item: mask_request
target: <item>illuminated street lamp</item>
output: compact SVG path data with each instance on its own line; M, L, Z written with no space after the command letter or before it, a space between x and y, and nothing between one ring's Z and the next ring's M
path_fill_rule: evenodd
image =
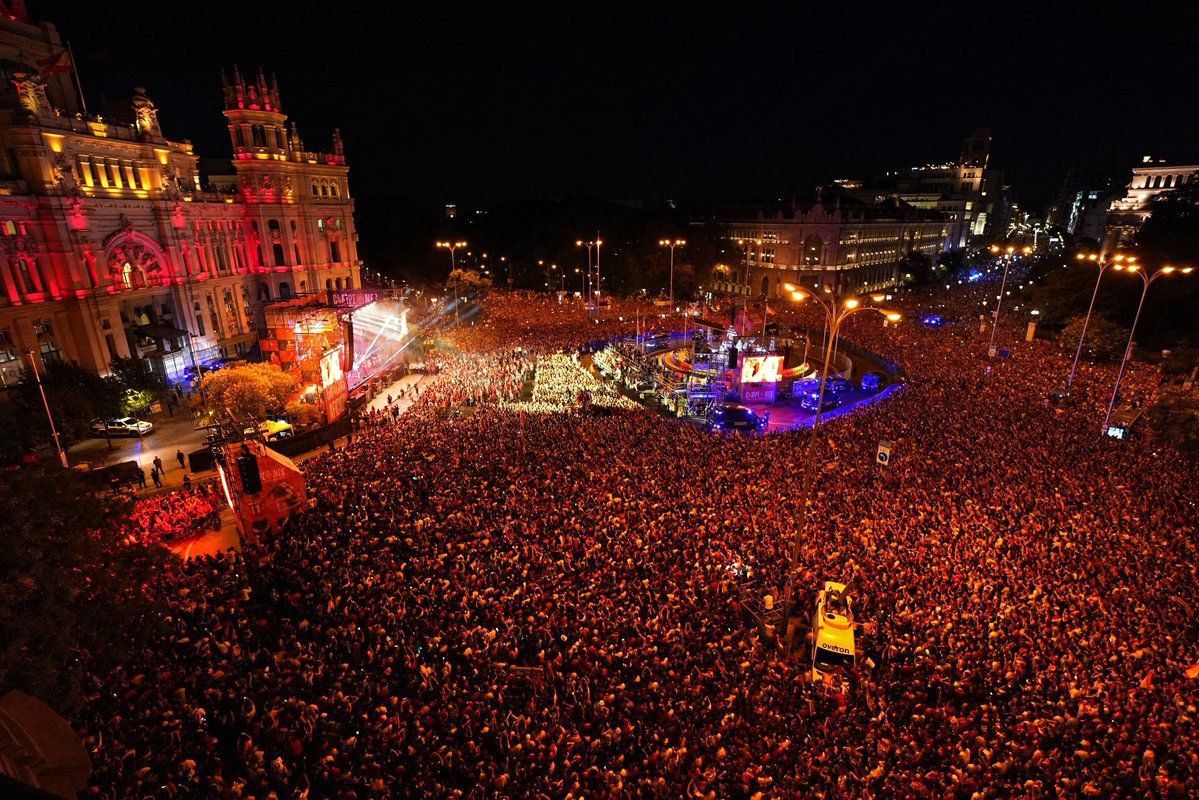
M468 243L464 241L457 241L453 242L447 241L436 241L436 247L449 250L451 258L451 268L456 269L455 251L460 248L466 247Z
M577 240L576 246L586 248L588 253L587 284L588 303L592 301L600 293L600 251L603 241L598 235L593 241ZM595 250L594 264L591 257L593 246ZM591 277L594 268L594 278Z
M745 265L744 280L744 297L743 308L748 308L748 298L750 293L749 280L750 254L750 245L755 244L760 246L764 243L764 238L760 236L758 237L734 237L734 241L740 246L745 247L744 261Z
M672 311L674 307L673 284L674 256L676 247L686 246L686 241L681 239L670 240L670 239L660 240L659 245L665 247L669 247L670 251L669 291L669 304Z
M451 258L451 272L456 271L455 250L468 246L466 241L437 241L436 247L449 250ZM454 297L455 321L456 326L460 321L460 310L459 285L455 282L455 295Z
M992 329L987 352L990 353L994 345L995 337L998 326L1001 309L1009 271L1012 260L1011 256L1015 254L1016 248L1010 245L1003 249L996 245L990 246L990 252L997 255L1002 252L1009 257L1004 259L1004 271L1001 283L996 309L993 315ZM1031 247L1026 246L1021 249L1022 255L1029 255L1032 251Z
M784 628L788 644L792 642L789 624L793 605L807 510L815 476L814 465L815 448L832 353L832 342L838 336L841 325L849 317L858 312L874 312L883 315L886 320L895 323L902 319L902 315L897 312L863 304L857 298L849 298L838 304L830 298L826 301L814 293L798 289L792 284L788 283L783 285L795 302L803 302L810 299L817 304L825 315L829 331L826 341L813 426L806 448L798 520L791 547L789 561L786 573L782 606Z
M1107 432L1118 395L1120 386L1132 348L1136 329L1148 291L1153 282L1163 275L1169 275L1175 273L1189 274L1193 271L1192 267L1179 268L1171 266L1162 266L1150 275L1137 264L1114 265L1114 270L1135 273L1143 282L1143 289L1129 334L1128 340L1118 373L1103 425L1102 432Z
M1083 325L1072 366L1069 374L1066 386L1070 389L1075 376L1088 326L1090 321L1102 278L1105 271L1110 267L1116 267L1125 262L1130 265L1135 263L1137 257L1133 255L1116 254L1110 261L1100 262L1098 254L1088 254L1079 252L1075 258L1081 262L1098 263L1099 269L1094 289Z

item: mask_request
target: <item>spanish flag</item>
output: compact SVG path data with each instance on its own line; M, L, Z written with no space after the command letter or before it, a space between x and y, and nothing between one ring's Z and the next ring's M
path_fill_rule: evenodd
M73 70L73 66L69 51L66 48L55 53L52 53L49 57L37 61L38 67L43 75L55 73L68 73Z

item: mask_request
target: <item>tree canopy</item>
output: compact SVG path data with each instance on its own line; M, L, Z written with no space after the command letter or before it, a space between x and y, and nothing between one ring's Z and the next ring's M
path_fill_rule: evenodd
M169 557L165 550L128 546L111 535L128 509L128 501L108 493L98 493L84 475L73 472L23 471L0 474L0 514L5 521L5 546L0 549L0 645L0 691L16 687L66 711L77 695L83 671L80 655L86 653L93 662L114 663L123 656L125 636L144 630L156 623L141 588Z
M1112 360L1120 358L1127 343L1128 332L1124 329L1102 316L1094 314L1086 328L1086 337L1083 343L1083 355L1091 359ZM1086 316L1079 315L1071 319L1064 328L1059 338L1059 343L1065 348L1072 350L1077 347Z
M299 387L295 377L274 364L259 363L232 366L204 375L201 385L208 408L219 418L212 421L240 423L262 421L270 412L282 412Z

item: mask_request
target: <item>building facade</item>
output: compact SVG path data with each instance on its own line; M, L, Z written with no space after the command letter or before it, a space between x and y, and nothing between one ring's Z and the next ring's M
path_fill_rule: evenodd
M734 284L747 287L748 292L772 297L784 294L783 283L825 288L842 293L875 291L892 287L904 280L898 269L901 261L914 251L934 260L946 247L948 221L939 213L920 210L892 199L868 205L849 198L836 198L829 207L819 202L804 206L796 205L789 211L762 212L757 218L729 222L730 238L741 246L748 278L732 274Z
M1106 227L1102 249L1105 254L1130 244L1152 212L1153 199L1163 192L1174 190L1186 185L1199 183L1199 164L1183 165L1172 164L1146 156L1141 165L1132 170L1132 176L1122 196L1112 202L1106 215Z
M879 178L862 182L854 181L848 188L854 196L868 202L877 202L887 197L895 197L916 208L941 213L947 221L945 247L949 250L960 249L983 237L998 224L1002 224L1004 196L1003 175L989 167L992 136L989 128L979 128L964 140L957 161L938 164L927 164L889 173Z
M359 286L359 261L344 148L335 130L330 153L309 152L281 109L277 83L261 74L249 79L236 70L224 82L224 103L233 152L231 177L205 181L190 141L167 139L160 125L158 109L143 88L133 92L128 123L83 113L69 56L53 24L31 22L23 2L0 3L0 354L0 384L20 380L29 355L42 363L66 359L103 375L114 358L142 358L169 381L180 381L188 368L220 356L237 356L253 349L264 303L298 294Z

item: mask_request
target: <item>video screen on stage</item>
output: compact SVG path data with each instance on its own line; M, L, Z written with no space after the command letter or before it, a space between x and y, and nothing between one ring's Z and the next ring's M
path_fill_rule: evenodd
M752 356L745 358L742 366L741 379L741 384L768 383L778 382L782 356Z
M322 387L327 387L342 378L343 374L340 359L340 348L334 348L325 353L320 362L320 366L322 379Z

